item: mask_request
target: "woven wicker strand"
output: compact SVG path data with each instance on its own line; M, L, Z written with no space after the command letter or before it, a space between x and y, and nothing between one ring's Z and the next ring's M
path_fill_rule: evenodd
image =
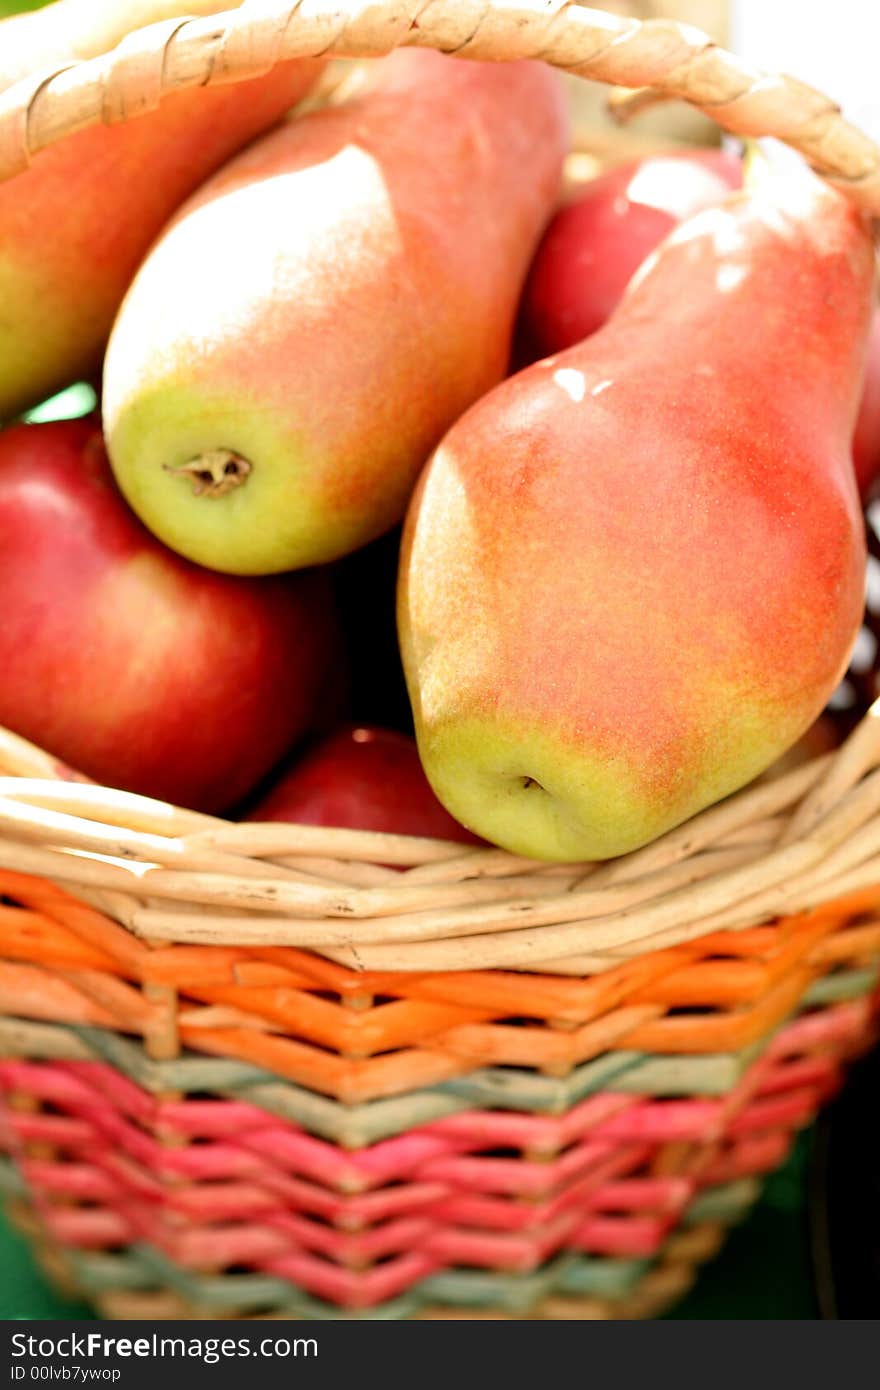
M329 6L279 0L245 0L239 9L208 19L166 21L131 34L110 54L57 72L26 79L0 96L0 179L25 170L35 154L73 132L98 123L123 121L156 107L164 93L195 86L242 81L264 73L280 60L317 55L352 57L381 55L403 45L419 45L475 59L541 59L575 74L626 88L644 88L684 100L713 117L726 130L744 136L775 135L805 155L816 169L874 215L880 215L880 149L842 117L836 105L820 93L793 78L756 73L692 27L660 20L639 21L592 10L568 0L355 0Z
M15 777L0 778L0 867L60 881L105 905L112 894L115 912L137 936L193 944L308 947L356 970L550 969L576 961L584 974L610 967L633 952L665 949L720 929L746 927L880 882L880 721L873 710L838 752L747 788L644 849L606 865L545 865L482 849L389 835L289 825L232 824L87 784ZM27 745L16 739L0 744L0 766L25 771ZM45 755L34 749L31 770L47 771Z

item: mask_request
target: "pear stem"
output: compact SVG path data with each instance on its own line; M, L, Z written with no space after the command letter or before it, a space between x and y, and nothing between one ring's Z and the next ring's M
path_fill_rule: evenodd
M757 139L752 137L746 137L743 142L743 154L742 158L743 172L743 187L746 192L753 193L759 190L772 176L773 172L770 160Z
M178 465L163 465L165 470L175 475L191 477L193 496L203 496L209 499L217 499L242 486L252 471L252 464L234 452L216 448L188 462Z

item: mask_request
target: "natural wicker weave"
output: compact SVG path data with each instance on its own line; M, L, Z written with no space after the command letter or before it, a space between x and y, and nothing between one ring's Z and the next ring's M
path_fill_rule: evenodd
M605 1317L650 1315L679 1293L824 1099L839 1081L843 1063L874 1038L880 944L880 708L859 722L842 748L751 786L645 849L605 865L544 866L495 850L339 830L229 823L60 777L54 760L9 734L0 740L0 1030L0 1147L10 1158L0 1180L53 1275L74 1281L109 1316ZM21 177L36 151L91 122L127 119L155 106L164 89L252 77L282 57L321 53L364 55L415 42L477 58L539 57L603 81L685 96L734 132L781 135L865 207L880 213L880 152L822 97L792 80L755 76L690 28L619 19L563 1L295 4L250 0L226 17L159 25L128 38L113 55L22 83L0 98L0 172ZM853 678L857 698L878 693L865 670Z
M571 0L351 0L330 4L301 0L244 0L237 10L208 19L164 21L129 37L111 54L54 75L44 72L22 82L0 100L0 178L26 168L32 155L76 129L103 121L121 121L154 108L165 91L256 77L284 58L326 55L361 57L378 55L404 45L419 45L475 59L541 59L578 75L631 89L648 88L663 95L680 97L713 117L725 129L744 136L776 135L804 153L832 181L841 183L867 209L880 213L880 151L864 134L845 122L829 98L792 78L756 73L692 27L659 20L641 22L589 9Z

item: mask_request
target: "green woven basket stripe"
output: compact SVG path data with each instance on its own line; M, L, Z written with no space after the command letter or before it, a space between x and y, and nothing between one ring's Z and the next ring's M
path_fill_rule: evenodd
M732 1224L746 1214L761 1193L761 1183L755 1178L746 1178L721 1186L707 1190L698 1196L689 1208L685 1216L685 1222L690 1225L708 1221L717 1221L723 1224Z
M461 1099L428 1091L416 1092L393 1098L347 1107L326 1097L318 1097L290 1083L274 1082L241 1088L235 1092L236 1096L346 1148L360 1148L461 1111L467 1107Z
M20 1198L27 1196L27 1187L14 1164L9 1160L0 1158L0 1196L7 1198Z
M558 1288L564 1265L570 1262L570 1258L554 1261L538 1272L518 1276L471 1270L451 1270L432 1276L419 1287L420 1298L425 1301L460 1307L479 1308L499 1308L512 1313L524 1313Z
M803 1007L811 1007L842 1002L863 996L871 992L878 982L879 968L875 966L870 968L833 973L814 982L804 996Z
M573 1069L566 1078L546 1077L530 1070L503 1067L487 1068L443 1083L434 1089L461 1097L474 1106L560 1113L599 1089L616 1089L619 1079L644 1059L643 1053L622 1051L609 1053Z
M644 1275L651 1267L652 1261L644 1259L632 1259L581 1257L573 1262L563 1274L559 1284L559 1292L574 1295L587 1295L611 1298L621 1298L633 1292Z
M629 1295L656 1261L608 1259L570 1255L559 1256L539 1271L528 1274L504 1274L475 1270L453 1270L430 1276L405 1295L365 1310L346 1310L295 1289L287 1282L260 1275L199 1276L178 1268L152 1247L140 1245L121 1255L99 1255L71 1251L70 1260L83 1291L93 1297L114 1290L142 1291L172 1289L193 1306L216 1312L235 1310L243 1312L280 1311L292 1317L327 1320L360 1318L393 1320L410 1317L422 1307L435 1304L479 1310L493 1307L516 1313L525 1312L551 1293L615 1298Z
M145 1089L154 1092L173 1090L188 1092L233 1090L252 1084L277 1080L273 1073L239 1061L200 1057L194 1054L186 1054L172 1061L157 1062L147 1056L140 1044L111 1031L97 1028L76 1027L71 1029L87 1044L96 1056L121 1070Z
M74 1269L76 1277L84 1292L92 1296L114 1290L137 1291L147 1291L156 1288L155 1273L133 1252L109 1255L88 1253L73 1250L66 1253Z
M245 1310L273 1307L280 1302L293 1306L294 1302L303 1309L313 1301L305 1294L299 1296L293 1286L285 1280L259 1274L230 1274L219 1276L203 1276L195 1274L175 1264L153 1247L142 1244L132 1247L131 1253L153 1277L156 1285L171 1288L188 1300L207 1308L238 1308Z
M228 1096L247 1101L344 1147L361 1147L466 1109L479 1108L562 1115L591 1094L604 1089L651 1096L707 1096L725 1094L764 1047L766 1039L738 1053L679 1056L658 1056L634 1052L610 1053L579 1066L564 1078L549 1077L520 1068L485 1068L449 1082L391 1098L348 1106L246 1064L185 1056L172 1062L155 1062L146 1057L140 1044L106 1030L15 1022L21 1024L23 1039L16 1054L39 1059L65 1055L62 1044L73 1032L85 1054L100 1059L154 1094L178 1090Z
M625 1092L658 1096L679 1096L694 1095L706 1097L727 1094L742 1076L752 1058L745 1053L730 1054L648 1057L619 1078L611 1088Z

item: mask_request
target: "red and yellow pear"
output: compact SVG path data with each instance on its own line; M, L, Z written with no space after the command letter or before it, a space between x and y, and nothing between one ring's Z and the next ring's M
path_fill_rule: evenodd
M110 456L122 490L139 516L165 543L197 562L228 572L260 574L326 562L360 547L400 520L419 471L446 427L505 374L518 298L532 252L557 196L567 138L567 113L557 74L541 63L476 63L424 51L402 51L376 64L364 89L346 103L308 115L255 144L199 191L166 231L141 268L117 320L106 358L104 406Z
M0 420L11 418L77 379L97 372L114 317L140 261L164 224L191 192L242 146L280 121L313 84L321 65L308 60L283 63L268 74L244 83L178 92L165 97L157 110L116 125L85 129L36 155L30 168L0 186ZM114 0L61 0L45 9L0 21L0 92L26 75L103 53L113 47L130 29L180 12L170 0L141 0L123 5ZM220 0L196 0L189 12L208 14L228 7Z
M447 434L423 477L408 518L401 562L399 628L422 762L437 794L458 821L511 851L549 859L601 859L633 850L748 782L793 744L817 716L843 673L859 626L864 598L865 540L850 451L872 306L873 252L867 224L846 198L805 173L773 180L683 224L646 263L606 326L584 342L526 369L483 398Z

